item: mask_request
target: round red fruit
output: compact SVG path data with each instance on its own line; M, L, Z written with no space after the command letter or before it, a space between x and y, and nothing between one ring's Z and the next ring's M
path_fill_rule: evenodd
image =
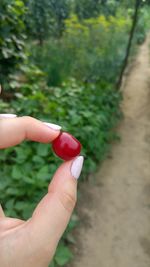
M66 132L61 132L59 136L52 142L52 147L57 156L61 158L66 161L66 160L70 160L79 155L82 147L79 141L74 137L68 133Z

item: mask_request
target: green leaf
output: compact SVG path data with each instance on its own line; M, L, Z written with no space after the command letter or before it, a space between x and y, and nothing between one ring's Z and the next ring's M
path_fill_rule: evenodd
M74 213L71 217L70 221L68 225L68 230L70 230L74 229L77 224L78 224L79 220L78 216L75 214Z
M23 201L19 201L15 204L14 208L19 211L25 210L23 209L28 205Z
M44 159L40 156L36 155L34 156L33 156L32 160L37 164L42 165L40 164L44 164Z
M69 247L68 249L65 245L61 244L58 246L58 248L56 252L55 259L56 263L60 266L62 266L68 263L73 257L73 255L69 249Z
M47 165L43 167L42 167L38 173L37 176L38 179L48 179L50 175L49 172L49 166Z
M12 176L14 179L18 179L17 180L22 178L22 170L18 165L14 165L12 171Z
M9 210L12 210L14 207L14 201L16 200L12 199L9 199L5 204L5 208Z
M56 267L54 260L50 263L49 267Z
M75 245L76 243L76 241L74 237L71 233L69 233L65 236L68 243L69 242L71 244Z
M50 153L50 149L48 145L46 144L38 144L37 148L37 152L38 156L46 156Z
M14 198L18 196L22 195L22 193L19 189L18 191L18 188L8 188L5 192L7 196L10 195L14 197Z
M24 219L27 219L31 217L34 210L37 204L38 203L31 203L30 206L28 202L28 205L25 205L22 211L22 215Z
M20 147L17 147L14 149L16 153L16 156L15 161L19 163L21 163L25 162L30 155L32 153L30 148L29 147L29 146L22 145L24 146Z

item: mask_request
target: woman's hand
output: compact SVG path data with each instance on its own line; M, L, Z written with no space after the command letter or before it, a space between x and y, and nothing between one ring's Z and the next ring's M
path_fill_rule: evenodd
M83 157L80 156L70 161L64 162L58 169L54 175L53 179L48 188L48 192L37 206L31 218L27 221L5 217L5 214L0 206L0 267L47 267L52 259L59 241L68 223L76 202L77 177L79 177L82 167L83 161ZM0 114L0 149L16 145L26 139L44 143L51 143L60 133L59 127L49 124L46 125L42 122L30 117L12 117L8 115Z

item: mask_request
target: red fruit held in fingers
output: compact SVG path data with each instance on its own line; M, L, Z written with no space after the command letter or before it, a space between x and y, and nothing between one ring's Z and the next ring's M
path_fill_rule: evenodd
M79 155L82 147L79 141L74 137L68 133L66 132L62 132L52 143L52 145L53 149L57 156L61 158L66 161L66 160L70 160L75 157Z

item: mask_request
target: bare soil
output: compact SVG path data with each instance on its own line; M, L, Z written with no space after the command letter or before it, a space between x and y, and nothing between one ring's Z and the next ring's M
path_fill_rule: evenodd
M82 220L76 233L77 239L77 245L75 253L75 260L71 266L76 267L150 267L150 87L149 44L150 38L147 39L140 49L136 59L122 89L124 97L122 107L124 114L124 119L121 123L118 130L121 137L121 141L113 145L111 155L102 165L94 180L93 179L87 184L82 185L81 192L81 196L78 203Z

